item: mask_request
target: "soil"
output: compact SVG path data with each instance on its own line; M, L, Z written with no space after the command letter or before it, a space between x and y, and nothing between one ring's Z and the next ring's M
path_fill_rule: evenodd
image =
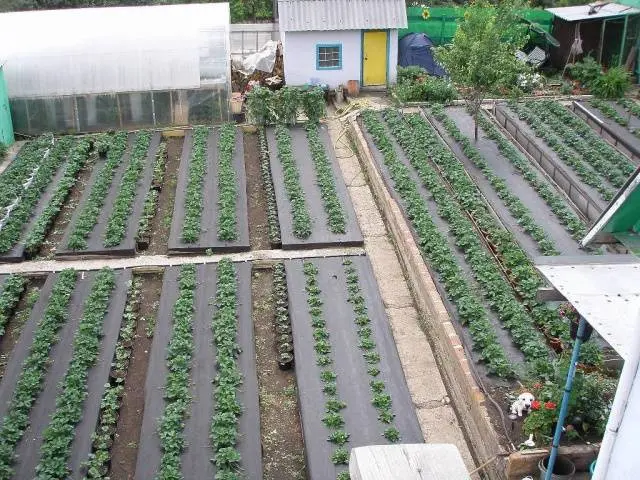
M298 405L296 380L294 370L283 371L279 368L276 359L275 307L273 300L273 274L271 269L253 269L252 276L253 320L255 333L256 353L260 406L261 435L263 458L263 474L265 480L294 480L306 478L305 469L304 445ZM269 240L265 229L265 242Z
M65 231L83 195L84 190L89 182L93 168L95 164L95 158L92 156L79 172L77 181L71 190L66 201L60 211L47 235L39 252L38 257L51 258L64 237Z
M134 479L139 440L144 408L144 386L149 360L153 331L153 324L157 313L162 285L162 274L142 274L141 297L139 314L129 367L125 381L125 389L113 446L111 452L111 466L109 474L110 478L127 479Z
M170 228L176 189L178 172L184 137L171 137L166 140L167 148L167 159L164 178L157 205L156 212L152 222L150 243L148 249L143 252L145 254L154 255L167 253Z
M248 215L250 244L252 250L262 250L270 248L269 230L267 212L267 198L262 181L260 159L259 146L257 134L253 133L244 133L244 158L247 183L246 187L247 191Z
M14 348L19 338L25 323L29 318L33 304L33 300L38 298L33 296L40 290L46 279L45 277L31 278L14 312L13 316L9 319L5 329L5 333L0 339L0 380L3 378L5 369Z

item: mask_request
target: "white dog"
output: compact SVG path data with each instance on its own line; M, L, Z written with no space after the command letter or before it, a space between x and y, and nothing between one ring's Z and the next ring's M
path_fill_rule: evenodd
M518 396L517 400L515 400L511 406L511 414L519 416L517 417L522 417L523 412L529 412L533 401L536 399L532 394L528 392L524 392Z

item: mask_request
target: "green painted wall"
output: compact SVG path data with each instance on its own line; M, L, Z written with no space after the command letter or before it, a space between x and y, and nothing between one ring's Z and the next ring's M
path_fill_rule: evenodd
M4 78L2 66L0 64L0 141L6 145L11 145L14 141L14 136L10 110L9 105L8 94Z

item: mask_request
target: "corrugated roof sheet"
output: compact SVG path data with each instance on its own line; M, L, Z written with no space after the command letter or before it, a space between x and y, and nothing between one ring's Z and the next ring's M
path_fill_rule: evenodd
M640 14L640 10L626 5L622 5L614 3L608 3L603 5L596 4L575 6L554 8L547 8L546 10L558 17L569 22L586 20L599 19L610 17L629 15ZM594 7L595 13L589 14L591 7Z
M407 20L405 4L405 0L278 0L278 8L280 28L284 31L342 30L367 29L395 29L407 27Z

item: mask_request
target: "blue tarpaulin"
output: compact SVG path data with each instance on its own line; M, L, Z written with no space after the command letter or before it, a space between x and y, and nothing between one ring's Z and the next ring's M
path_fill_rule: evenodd
M422 67L431 75L440 77L447 76L446 70L436 62L433 56L432 48L434 44L426 34L420 33L411 33L399 40L399 51L398 55L399 61L399 65L403 67L416 65Z

